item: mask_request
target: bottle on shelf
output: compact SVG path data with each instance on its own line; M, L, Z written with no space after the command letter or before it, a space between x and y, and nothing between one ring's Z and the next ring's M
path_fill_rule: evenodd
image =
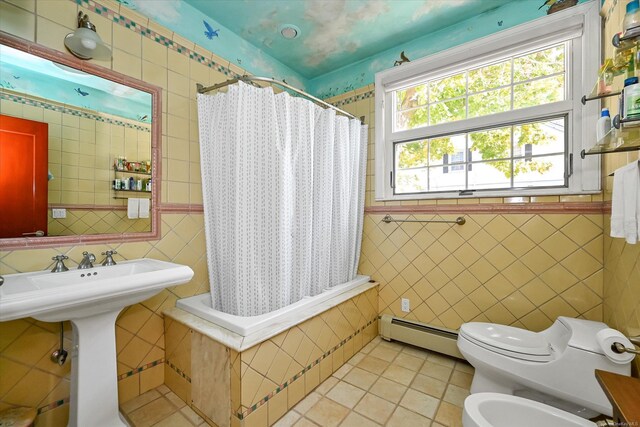
M637 32L640 36L640 5L638 0L633 0L626 4L626 12L623 21L623 27L625 35L632 35Z
M612 92L613 79L614 77L612 69L613 63L611 59L606 59L604 64L601 65L599 75L598 83L598 87L596 95L606 95Z
M601 115L598 121L596 130L597 138L598 143L603 140L605 136L611 129L611 120L609 110L606 108L602 108Z
M624 82L624 86L621 97L620 116L621 119L640 119L640 85L637 77L629 77ZM636 122L625 122L623 127L629 127L640 126L640 121Z

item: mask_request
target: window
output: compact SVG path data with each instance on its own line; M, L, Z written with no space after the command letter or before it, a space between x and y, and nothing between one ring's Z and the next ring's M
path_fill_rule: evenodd
M591 90L590 82L583 81L582 76L597 76L600 23L594 4L585 4L499 33L376 75L376 200L431 198L595 193L599 191L599 160L591 158L580 160L578 152L595 144L594 129L597 118L597 106L580 104L581 95Z

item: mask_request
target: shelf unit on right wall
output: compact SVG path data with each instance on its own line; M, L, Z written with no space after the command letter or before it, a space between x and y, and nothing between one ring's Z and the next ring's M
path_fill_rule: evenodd
M618 113L612 120L612 128L596 145L589 150L582 150L580 155L583 160L587 155L599 155L603 154L636 151L640 150L640 118L629 118L621 119ZM634 34L615 34L612 40L612 45L616 48L623 51L627 50L631 50L633 59L637 57L638 46L640 43L640 33L636 31ZM583 96L581 101L584 106L587 102L611 97L621 95L622 91L612 91L608 93L598 93L600 76L598 76L598 80L590 94ZM625 69L627 65L615 68L616 74L621 74L621 70ZM640 68L640 63L635 65Z

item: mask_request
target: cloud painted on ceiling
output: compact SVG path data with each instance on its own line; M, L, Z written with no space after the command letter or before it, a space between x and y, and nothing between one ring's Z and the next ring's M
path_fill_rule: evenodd
M363 60L320 76L307 82L309 92L321 98L328 98L374 83L375 73L394 67L395 62L400 60L400 55L402 51L409 59L416 60L477 39L488 36L503 30L546 16L546 8L539 8L545 0L521 0L513 2L429 34L371 56ZM580 0L580 3L586 3L593 0ZM544 25L542 20L539 25Z
M207 15L224 23L227 28L307 78L312 79L427 34L516 0L291 0L270 0L266 1L238 0L183 0ZM302 30L296 40L285 40L280 34L280 28L286 24L294 24Z
M183 1L177 0L117 0L122 4L148 17L185 38L225 59L230 63L238 66L256 75L272 77L278 80L285 80L290 84L304 89L306 81L300 74L233 32L216 20L205 14Z
M376 72L389 68L399 59L403 50L412 61L449 48L546 15L546 10L540 7L544 0L273 0L266 1L244 0L118 0L123 4L147 16L184 37L254 74L284 80L313 94L324 98L337 95L372 83ZM301 36L293 41L280 37L280 28L287 22L301 28Z

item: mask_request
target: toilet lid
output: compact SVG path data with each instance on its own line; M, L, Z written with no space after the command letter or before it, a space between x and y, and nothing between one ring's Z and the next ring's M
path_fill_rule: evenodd
M480 345L488 346L494 348L497 352L526 360L545 361L550 360L552 357L550 346L547 341L541 334L518 328L496 324L476 322L470 322L462 325L460 329L460 335Z

